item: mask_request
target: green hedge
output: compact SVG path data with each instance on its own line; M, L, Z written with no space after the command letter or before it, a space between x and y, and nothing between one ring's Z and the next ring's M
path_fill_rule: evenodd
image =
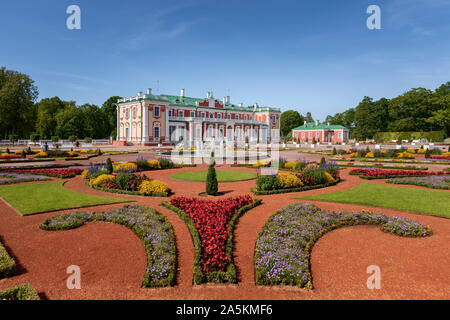
M323 188L331 186L338 184L341 180L339 179L332 183L309 186L305 186L296 188L292 188L275 190L262 191L258 191L257 188L251 188L251 192L256 195L269 195L286 193L299 192L311 190L316 189Z
M194 255L193 278L194 284L201 284L206 282L223 283L237 283L237 276L236 269L233 258L233 247L234 227L240 217L246 212L262 203L262 199L255 199L252 203L242 207L232 216L228 225L228 235L226 243L226 253L230 259L230 262L226 272L212 272L205 274L202 270L200 265L201 253L201 242L199 234L194 224L188 214L179 208L174 206L167 202L162 202L161 205L177 213L185 222L191 234L194 245Z
M446 137L445 131L430 131L428 132L380 132L376 133L374 137L376 141L382 141L380 142L395 140L410 140L427 139L428 141L439 142L443 141Z
M0 279L13 276L16 270L16 264L13 258L11 258L6 249L2 244L0 241Z
M0 300L40 300L39 296L36 292L31 286L30 284L26 283L26 284L15 287L11 289L3 290L5 291L0 291Z

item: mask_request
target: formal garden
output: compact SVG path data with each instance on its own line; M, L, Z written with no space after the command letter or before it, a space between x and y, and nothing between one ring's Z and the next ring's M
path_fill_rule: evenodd
M283 153L277 161L260 160L229 165L216 163L214 153L210 155L209 163L200 165L177 163L155 151L108 151L94 149L88 152L68 151L48 152L43 159L53 159L50 164L18 165L15 159L37 160L37 154L14 152L4 156L12 165L0 167L0 193L2 209L0 216L0 280L0 300L70 299L70 292L59 284L64 274L52 279L42 278L41 267L56 273L52 253L60 260L63 248L58 247L58 237L76 239L92 249L79 259L95 266L96 255L105 250L112 259L104 271L106 275L120 269L120 257L97 238L107 235L90 233L82 239L76 238L79 231L113 225L125 227L141 242L143 251L132 253L147 257L140 273L119 272L125 284L133 277L134 285L117 287L106 297L187 298L203 298L203 291L225 298L241 294L246 298L263 297L325 297L327 290L321 281L321 271L315 270L316 244L328 243L327 236L348 229L342 236L356 242L359 228L376 233L383 241L415 250L420 257L431 254L429 248L445 247L446 242L441 228L449 228L450 208L449 196L450 173L445 166L434 170L435 160L448 164L447 153L426 156L420 151L379 152L348 150L337 152L312 154L315 160L284 158ZM20 241L20 237L34 239L47 249L36 266L34 250ZM76 298L104 297L101 284L89 288ZM414 154L422 164L386 163L381 160L414 159L403 153ZM391 252L378 253L370 255L372 264L382 263L391 257ZM397 288L387 294L415 296L415 292ZM319 246L318 253L324 262L332 253ZM418 274L397 274L400 280L414 279ZM116 240L125 241L128 236L118 228ZM437 254L432 253L433 263L443 266ZM339 288L341 281L325 285L332 288ZM352 269L354 258L343 258ZM92 271L87 283L97 283ZM76 158L81 163L68 163L67 158ZM399 262L407 267L411 263L405 259ZM437 290L439 284L433 283L430 290ZM355 288L361 285L349 280ZM418 287L428 285L419 281Z

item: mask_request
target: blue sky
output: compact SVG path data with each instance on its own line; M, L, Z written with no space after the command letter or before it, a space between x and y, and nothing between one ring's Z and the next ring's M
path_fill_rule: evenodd
M435 88L450 79L450 0L382 0L248 1L243 0L127 1L4 0L0 6L0 65L28 74L35 80L40 92L40 98L58 96L66 100L75 100L77 104L92 103L100 105L111 95L130 96L149 87L156 93L159 80L159 93L178 94L181 88L186 88L186 96L205 97L208 90L213 90L215 98L231 95L231 102L275 106L283 110L294 109L304 114L309 110L315 118L322 120L329 114L340 112L355 106L366 95L376 98L393 97L415 87ZM71 3L81 7L81 30L67 30L66 25L66 9ZM370 30L366 28L367 7L373 4L381 7L381 30Z

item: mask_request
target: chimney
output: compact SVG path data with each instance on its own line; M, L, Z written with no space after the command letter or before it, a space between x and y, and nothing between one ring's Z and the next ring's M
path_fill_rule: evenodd
M224 106L226 105L227 101L226 97L223 97L222 101Z
M243 103L239 103L239 107L242 108L243 108Z
M319 124L319 120L316 120L315 123L316 126L320 125Z
M184 97L185 95L185 90L186 89L182 88L180 94L181 97Z
M254 103L254 108L257 108L258 107L258 103Z
M230 102L230 96L225 96L225 100L228 105Z
M147 94L150 95L151 95L151 93L152 89L150 88L147 89Z
M137 95L139 98L142 94L142 92L140 91L138 91Z
M306 127L307 122L305 119L304 124Z

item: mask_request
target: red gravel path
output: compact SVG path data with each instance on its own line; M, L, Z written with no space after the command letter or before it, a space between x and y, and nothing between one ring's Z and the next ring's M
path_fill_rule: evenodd
M450 219L370 207L371 211L411 218L431 226L434 233L431 237L420 239L403 238L384 233L374 226L360 226L343 228L327 234L317 242L312 253L312 270L315 289L311 291L302 289L275 287L258 287L254 285L253 251L258 232L269 217L277 210L295 201L296 196L331 192L348 189L364 181L356 176L349 176L344 169L342 174L344 181L333 187L305 192L266 196L261 196L263 204L246 213L240 220L235 230L235 260L239 274L239 285L212 285L192 286L193 245L186 225L176 214L159 206L163 198L149 198L114 194L118 198L133 199L142 204L155 208L166 216L174 228L177 242L179 268L177 285L173 288L145 289L140 288L145 269L146 255L141 241L128 228L108 223L91 223L73 230L53 232L39 230L39 224L46 218L60 214L64 211L22 217L0 200L0 234L3 242L19 264L19 274L11 278L0 280L0 291L28 281L44 298L55 299L450 299L450 249ZM200 167L148 172L150 177L168 182L176 195L195 196L204 189L204 184L171 180L169 176L175 172L207 169ZM82 290L68 290L64 284L67 278L66 269L71 264L80 265L82 274ZM380 266L382 274L382 289L375 291L368 290L365 285L367 280L366 267L373 264ZM249 194L249 188L255 185L254 181L219 183L220 191L232 191L224 196ZM75 177L64 185L71 190L95 195L112 196L112 194L91 189L82 182L81 177ZM364 206L319 202L314 202L320 207L333 210L360 210L369 208ZM83 209L87 211L99 211L123 206L123 203ZM223 167L227 170L253 170L249 169Z

